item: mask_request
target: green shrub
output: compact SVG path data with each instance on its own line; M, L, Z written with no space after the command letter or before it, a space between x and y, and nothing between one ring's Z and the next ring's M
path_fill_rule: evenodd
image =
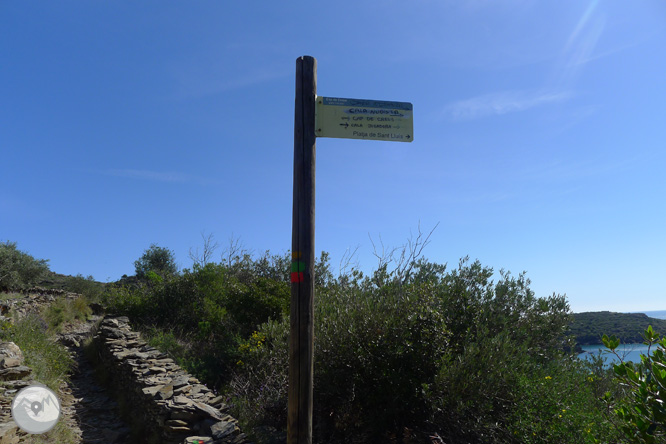
M644 333L645 344L649 346L647 355L641 355L641 362L636 364L632 362L625 362L615 351L621 342L616 338L604 335L602 339L605 346L618 357L621 363L612 365L617 379L627 390L627 396L614 399L609 395L605 398L612 406L618 420L620 428L630 442L651 444L666 442L666 336L662 338L649 326Z
M448 335L438 302L434 299L432 289L427 284L404 287L389 285L371 290L362 290L360 286L345 288L334 286L317 294L315 336L315 436L346 442L353 436L366 436L369 440L377 439L421 420L426 407L427 394L436 374L438 362L447 347ZM233 384L236 409L251 423L279 426L286 416L287 341L289 321L286 317L281 320L265 323L240 349L242 353Z
M67 280L66 290L85 296L87 300L95 302L99 300L104 290L104 284L95 281L93 276L84 277L83 275L77 274L76 276L70 277Z
M618 442L620 437L617 430L606 417L607 410L598 393L607 383L609 375L598 376L587 363L574 358L562 358L542 368L536 368L531 372L521 374L517 386L516 406L512 409L507 428L510 437L516 438L517 442L528 444L544 444L574 442L579 443L599 443Z
M482 443L556 442L561 443L583 443L614 436L597 395L605 385L596 382L592 369L578 366L573 358L565 354L570 313L565 297L536 298L523 274L516 277L502 271L497 282L491 281L493 270L463 259L457 269L447 273L444 266L421 260L401 276L383 266L367 278L356 272L316 290L315 302L315 338L314 429L316 442L387 442L400 436L405 428L426 441L428 434L438 433L449 442ZM230 386L234 408L247 424L283 428L286 421L289 320L285 318L264 324L238 348L241 354ZM541 410L550 412L547 418L539 418Z
M0 291L6 291L12 289L20 289L28 287L35 284L48 270L48 260L38 259L33 258L32 256L17 249L17 243L6 241L0 243Z
M152 271L164 277L174 275L179 271L175 261L175 256L173 251L155 244L151 244L149 248L145 250L142 256L134 262L136 275L139 278L145 278L147 274Z
M155 307L151 302L150 294L144 287L111 285L106 289L101 298L102 302L110 313L121 315L126 315L133 319L137 319L142 320L149 316Z

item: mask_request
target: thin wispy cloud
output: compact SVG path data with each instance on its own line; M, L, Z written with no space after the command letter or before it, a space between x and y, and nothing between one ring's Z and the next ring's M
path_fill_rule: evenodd
M565 50L572 46L576 42L577 38L582 31L586 26L590 19L598 4L598 0L593 0L588 6L582 15L573 31L569 36Z
M173 75L178 85L176 94L178 98L195 98L218 94L259 85L290 76L293 70L285 66L259 67L241 71L227 65L218 63L194 62L183 64L173 68Z
M588 62L597 58L601 55L594 55L595 50L606 27L606 20L603 14L597 13L598 0L593 0L582 14L576 25L570 34L562 51L559 65L559 69L555 72L554 83L560 85L571 85L580 69Z
M511 113L523 111L533 108L550 104L560 103L568 100L573 97L573 92L569 91L505 91L475 97L450 104L445 109L445 114L450 117L456 120L469 120L492 116L499 116Z
M164 172L147 170L127 169L109 169L102 172L106 175L110 176L127 178L141 180L157 182L174 183L195 183L203 185L213 183L213 180L205 178L177 172Z

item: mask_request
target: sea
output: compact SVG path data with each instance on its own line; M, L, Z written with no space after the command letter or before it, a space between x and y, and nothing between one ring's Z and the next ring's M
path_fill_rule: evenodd
M644 344L640 343L638 344L622 344L615 350L624 361L641 362L640 356L648 353L648 346ZM581 346L584 352L578 355L580 359L588 359L592 356L601 353L606 365L619 362L619 358L607 350L603 344L596 344ZM661 310L659 311L649 311L639 312L645 314L649 317L666 320L666 310Z

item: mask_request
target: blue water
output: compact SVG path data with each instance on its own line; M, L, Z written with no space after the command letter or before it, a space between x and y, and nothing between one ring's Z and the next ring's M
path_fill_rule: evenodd
M648 345L642 344L627 344L621 345L615 350L624 361L641 362L640 355L648 353ZM620 360L613 353L605 353L606 349L603 344L598 344L596 345L588 345L580 347L584 350L584 353L578 355L580 359L585 359L595 354L601 353L605 360L606 364L616 363ZM662 319L666 319L666 310L661 310L657 311L644 311L638 313L643 313L652 318ZM653 350L657 348L654 345Z
M616 351L621 358L625 361L640 362L640 354L647 354L648 350L648 346L644 344L624 344L617 347ZM585 359L595 354L601 353L604 359L606 364L616 363L620 361L614 354L603 352L607 350L603 344L587 345L581 347L585 353L579 354L579 358ZM656 349L656 346L652 346L652 350Z
M639 312L645 314L649 317L660 319L666 319L666 310L661 310L657 311L649 311Z

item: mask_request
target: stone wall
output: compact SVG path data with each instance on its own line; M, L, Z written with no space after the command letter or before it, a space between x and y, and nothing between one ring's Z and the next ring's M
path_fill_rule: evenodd
M8 299L0 303L0 320L5 320L9 321L13 318L5 317L12 313L16 319L20 319L30 313L34 313L38 312L45 307L53 303L58 299L62 299L71 300L80 297L80 295L62 290L53 290L43 289L38 287L21 290L21 293L26 297L12 299Z
M126 317L108 317L103 319L93 339L93 345L103 370L108 377L111 392L118 394L134 424L143 430L147 438L144 442L154 442L162 444L244 444L248 441L237 425L237 420L228 415L222 396L218 396L181 368L165 354L146 344L137 332L132 331Z
M13 419L11 413L11 404L18 391L36 383L30 379L32 375L30 368L23 365L23 355L18 346L12 342L0 342L0 444L16 444L20 442L20 438L27 434L19 429Z

